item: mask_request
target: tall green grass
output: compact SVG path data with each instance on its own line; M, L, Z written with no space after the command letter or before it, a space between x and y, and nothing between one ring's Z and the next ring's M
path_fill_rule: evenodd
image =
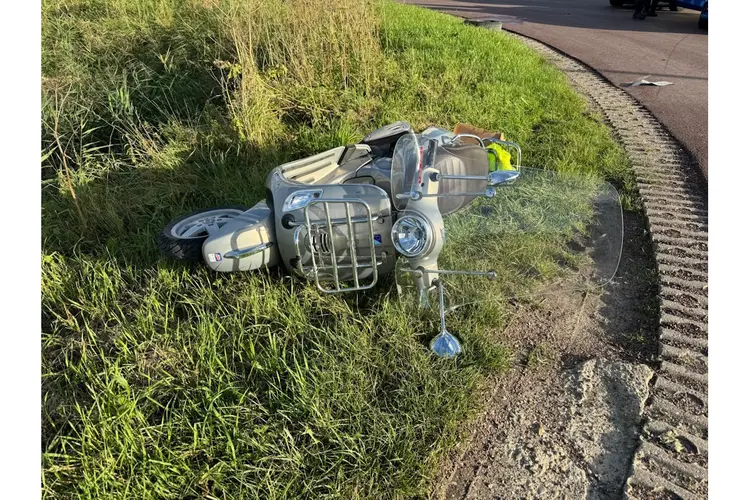
M432 124L451 127L457 120L500 131L523 146L528 165L604 175L628 190L625 157L605 128L542 59L506 36L469 27L447 16L394 3L365 0L44 0L42 11L42 218L43 492L46 497L225 498L278 498L301 497L386 498L425 495L440 456L460 438L459 425L477 410L477 395L488 374L506 367L509 357L500 333L510 313L502 308L476 308L451 318L449 327L462 338L467 352L455 363L432 358L425 346L438 327L434 313L418 316L397 298L389 281L371 295L323 297L311 286L278 273L221 275L163 260L156 250L153 237L173 216L203 207L225 204L251 205L262 196L265 174L280 162L358 140L371 129L404 118L417 129Z

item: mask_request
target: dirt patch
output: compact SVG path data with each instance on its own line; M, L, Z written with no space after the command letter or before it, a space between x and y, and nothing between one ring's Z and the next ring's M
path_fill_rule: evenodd
M524 498L605 498L620 497L638 441L642 414L652 373L649 367L655 358L657 331L656 272L643 219L634 214L626 214L623 256L616 280L595 294L561 290L550 291L535 303L522 305L502 337L517 353L513 370L497 381L487 395L486 413L471 424L472 438L464 448L454 453L433 493L433 497L450 499L469 498L491 499Z

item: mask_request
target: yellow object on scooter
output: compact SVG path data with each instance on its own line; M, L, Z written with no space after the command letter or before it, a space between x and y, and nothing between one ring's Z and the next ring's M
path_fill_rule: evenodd
M514 170L511 164L511 154L497 144L490 144L487 148L493 150L497 155L488 152L489 164L489 171L502 170ZM498 166L498 157L500 161Z

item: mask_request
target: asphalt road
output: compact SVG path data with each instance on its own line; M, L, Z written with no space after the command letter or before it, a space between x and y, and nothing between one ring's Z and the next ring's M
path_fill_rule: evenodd
M651 111L694 156L707 179L708 175L708 32L697 28L699 12L688 10L670 12L665 6L656 16L640 21L632 20L632 8L616 8L610 6L608 0L526 0L509 3L498 0L402 0L467 18L480 19L495 19L503 22L503 29L531 37L556 48L592 67L613 83L620 86L648 75L650 81L670 81L673 85L662 87L643 87L624 88Z

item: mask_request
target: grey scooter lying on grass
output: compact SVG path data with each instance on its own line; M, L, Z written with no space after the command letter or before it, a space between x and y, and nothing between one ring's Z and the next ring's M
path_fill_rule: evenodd
M495 279L498 270L487 267L498 259L472 256L478 248L466 248L455 251L453 260L473 267L468 269L441 269L438 258L455 230L458 240L471 241L471 247L490 247L504 229L523 232L568 231L572 221L567 215L560 220L554 213L544 215L542 225L526 222L520 226L515 222L537 212L518 205L520 216L503 223L503 203L483 204L482 200L497 200L498 192L526 177L548 183L546 193L559 194L553 173L520 167L521 149L516 143L466 134L456 134L432 127L417 135L406 122L397 122L372 132L358 144L344 146L278 166L269 173L266 183L267 197L252 207L220 207L199 211L170 222L159 236L159 248L167 255L178 260L203 261L213 270L221 272L248 271L282 264L293 275L312 280L323 293L366 291L396 268L409 275L420 303L427 307L431 290L438 293L442 331L431 341L431 349L439 356L452 358L462 351L459 341L445 329L446 301L444 278L475 276ZM489 169L500 165L497 146L513 150L517 158L514 170ZM606 252L604 275L611 279L620 256L616 240ZM615 210L605 210L616 215L620 207L614 191ZM617 232L617 220L607 223ZM534 200L542 201L543 196L532 194ZM554 207L544 200L542 208ZM606 202L613 204L612 192ZM622 225L620 210L620 245Z

